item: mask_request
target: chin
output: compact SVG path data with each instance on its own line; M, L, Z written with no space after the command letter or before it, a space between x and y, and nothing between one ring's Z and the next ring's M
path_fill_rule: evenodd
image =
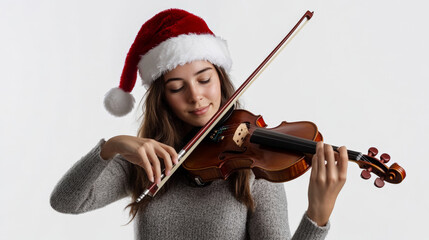
M198 119L198 120L193 122L191 125L193 125L195 127L202 127L211 119L209 118L206 118L202 119Z
M191 124L195 127L202 127L209 121L205 121L203 122L196 122L195 124Z

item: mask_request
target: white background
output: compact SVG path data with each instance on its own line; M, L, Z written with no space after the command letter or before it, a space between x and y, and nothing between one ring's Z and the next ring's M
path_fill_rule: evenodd
M364 152L371 146L379 147L380 152L386 152L407 171L407 178L399 185L386 184L382 189L374 188L372 180L364 181L356 164L350 162L348 180L338 199L331 219L332 227L327 239L420 239L427 235L428 197L426 173L427 164L428 104L428 45L429 39L427 14L428 2L421 0L395 1L382 0L340 1L335 0L315 1L183 1L179 4L173 1L108 1L2 0L0 4L0 95L1 99L0 138L1 161L0 166L0 239L133 239L133 225L125 225L128 220L128 212L123 210L128 200L119 201L100 210L76 216L57 213L49 206L49 196L56 183L69 167L96 144L100 138L108 138L120 134L136 135L140 112L136 111L123 118L112 117L103 109L102 102L105 92L118 84L126 54L142 23L161 10L173 7L182 8L203 17L216 34L227 39L234 63L232 73L235 85L239 86L308 9L316 12L313 18L245 94L242 99L246 108L254 113L262 115L272 128L284 120L291 121L306 120L315 122L328 143L347 146L351 149ZM285 184L288 196L291 230L295 230L307 206L308 172L303 177ZM138 100L142 97L145 88L138 84L133 93Z

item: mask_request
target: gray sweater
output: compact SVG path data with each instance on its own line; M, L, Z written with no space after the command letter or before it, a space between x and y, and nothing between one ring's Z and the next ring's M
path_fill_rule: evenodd
M244 205L236 200L231 191L227 181L218 180L205 187L196 187L181 179L163 194L154 198L144 210L139 212L134 220L135 239L276 239L290 239L291 235L288 222L286 197L283 185L252 178L250 182L251 189L256 205L255 212L250 213ZM100 208L122 198L130 196L130 191L127 180L132 164L117 157L109 161L103 160L100 156L100 147L105 141L101 140L90 152L79 161L64 175L55 188L51 196L50 202L52 207L59 212L77 214ZM292 239L325 239L330 225L319 227L304 214L300 224Z

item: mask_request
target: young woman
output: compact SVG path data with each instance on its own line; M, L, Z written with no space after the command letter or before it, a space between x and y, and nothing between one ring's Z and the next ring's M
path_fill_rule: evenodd
M225 41L214 35L201 18L180 9L170 9L157 14L142 26L128 54L119 87L113 89L106 95L105 105L109 112L117 116L124 115L132 109L134 98L129 94L135 83L138 69L144 85L148 88L145 99L143 120L137 136L116 136L106 141L102 140L85 156L72 167L58 183L51 196L51 206L58 211L66 213L81 213L102 207L124 197L131 196L130 210L135 226L136 239L291 239L324 239L329 229L329 219L337 197L345 182L348 158L346 148L342 146L336 154L329 145L318 144L316 153L313 158L308 196L309 206L293 236L289 230L286 198L283 184L277 184L255 178L251 170L239 170L226 181L218 180L198 187L182 168L174 174L166 187L151 200L134 202L149 183L161 181L161 169L165 167L165 172L168 176L173 165L177 163L177 150L181 149L194 128L203 126L232 94L234 89L228 75L231 62Z

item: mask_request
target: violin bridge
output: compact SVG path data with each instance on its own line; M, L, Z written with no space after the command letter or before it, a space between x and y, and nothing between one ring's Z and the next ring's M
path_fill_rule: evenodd
M234 134L233 139L233 140L238 147L241 147L244 142L245 137L249 134L249 131L247 125L245 123L241 123L237 128Z

